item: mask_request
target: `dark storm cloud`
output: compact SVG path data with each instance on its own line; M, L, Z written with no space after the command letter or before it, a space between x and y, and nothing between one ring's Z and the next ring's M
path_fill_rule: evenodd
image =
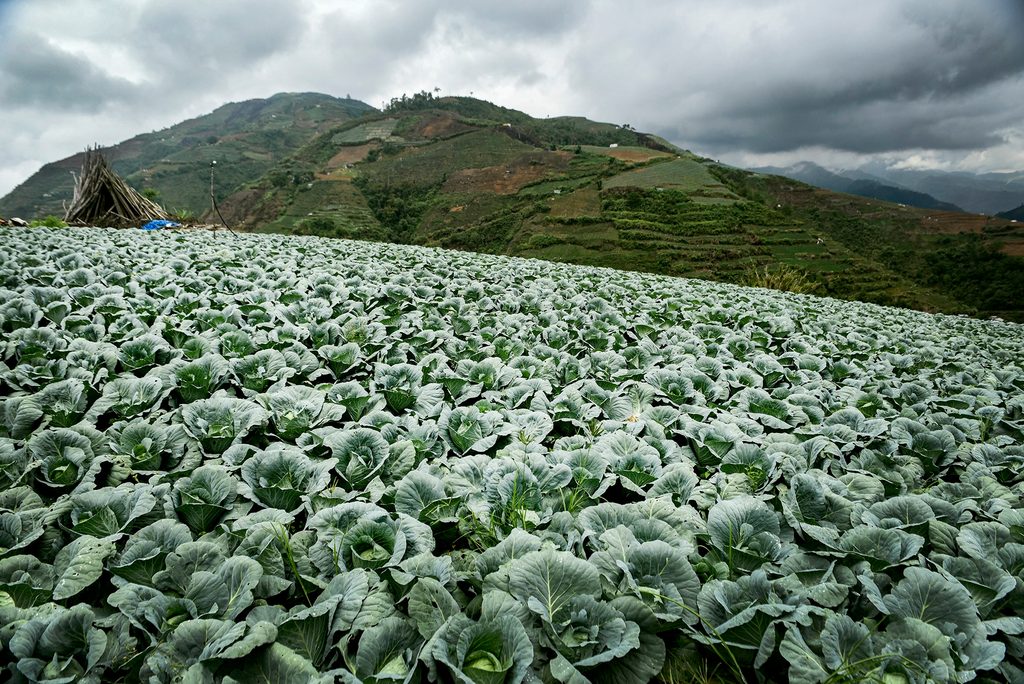
M917 34L916 53L892 55L882 36L877 48L869 44L864 49L882 51L882 60L869 58L872 68L863 71L855 64L835 64L831 79L801 83L785 79L785 87L758 91L758 99L739 97L721 104L722 121L705 129L707 142L721 145L744 144L752 150L773 151L814 144L863 153L916 148L960 150L993 145L1003 141L998 129L1021 119L1020 77L1024 72L1024 41L1014 38L1015 27L1024 26L1024 5L998 7L993 2L978 16L965 16L960 8L952 8L941 17L922 14L922 6L907 7L902 13L907 23L893 31L896 40Z
M974 3L943 1L833 3L790 0L709 12L707 3L693 3L678 12L664 6L669 19L660 25L622 23L600 37L600 44L617 43L624 47L596 50L585 48L574 59L574 83L583 91L616 86L623 92L618 102L647 101L642 122L670 137L718 151L738 149L767 153L815 146L867 153L910 149L963 150L1002 144L1005 130L1024 121L1024 99L1019 96L1024 68L1024 42L1018 34L1024 23L1024 4L1014 0ZM627 46L652 45L644 61L628 60Z
M306 30L301 0L278 1L224 0L187 6L175 0L153 0L111 8L111 14L100 17L83 17L79 24L69 23L52 27L13 23L8 41L1 47L0 90L9 106L20 107L45 104L77 111L97 111L110 104L199 99L228 82L247 81L263 61L291 48ZM100 53L87 56L63 45L64 41L78 48L90 44ZM132 74L134 80L118 75L121 71ZM111 52L103 60L105 48Z
M517 2L480 3L471 1L447 4L443 7L455 15L467 21L483 32L492 34L496 37L525 36L529 37L557 35L569 29L587 11L588 3L565 0L521 0Z
M181 84L205 88L228 79L246 79L260 62L282 52L290 50L306 29L302 4L299 0L253 2L249 0L218 0L214 2L188 3L187 8L178 0L154 0L144 4L129 39L138 59L158 76L162 86Z
M77 111L97 111L112 103L127 100L135 89L129 81L108 75L86 59L68 52L44 39L26 39L15 35L3 50L4 67L0 74L0 99L13 109L37 106L58 106Z
M485 83L505 79L520 83L539 82L535 44L539 42L558 42L571 29L573 18L579 14L571 0L529 0L513 3L483 3L467 0L424 0L416 2L381 0L377 2L339 4L323 16L313 21L308 40L316 45L323 63L344 65L344 90L371 94L367 99L379 105L381 99L443 84L464 93L481 88ZM445 56L454 51L456 58L445 60Z
M99 140L106 145L207 112L226 102L301 90L352 95L378 107L393 96L439 86L444 94L470 94L541 116L563 114L629 124L705 154L756 165L759 158L817 150L826 157L903 159L969 169L1024 168L1024 45L1024 0L651 0L628 6L619 0L521 0L514 2L467 0L65 0L0 0L0 195L37 167Z
M695 124L666 128L667 135L676 139L689 139L713 149L741 148L755 152L775 152L815 145L865 154L911 149L964 150L988 147L1004 143L1003 129L1021 119L1018 103L1007 101L1004 108L992 107L1008 95L995 89L985 89L974 97L940 101L929 97L916 100L873 98L866 101L848 101L839 106L824 102L809 101L795 106L792 100L765 100L763 107L726 110ZM1019 92L1024 84L1019 82L1013 88ZM985 100L987 107L980 108L978 100Z

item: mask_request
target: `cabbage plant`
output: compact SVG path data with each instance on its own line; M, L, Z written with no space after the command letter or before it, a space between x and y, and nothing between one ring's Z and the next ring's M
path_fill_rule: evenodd
M1019 324L924 313L705 282L414 247L306 237L205 232L0 228L0 659L4 681L466 683L699 681L826 683L1024 681L1024 331Z
M323 490L328 484L337 461L333 459L315 462L298 449L284 445L275 445L252 456L243 463L240 472L242 483L238 488L241 493L267 508L291 511L300 506L304 498Z

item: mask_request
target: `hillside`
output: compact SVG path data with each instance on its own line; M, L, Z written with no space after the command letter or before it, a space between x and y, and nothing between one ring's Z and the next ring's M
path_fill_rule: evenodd
M792 215L854 252L867 264L875 264L913 285L913 290L901 305L919 308L907 302L922 296L927 302L929 291L951 298L969 311L1024 321L1024 229L1004 219L979 215L901 207L850 195L837 194L787 179L722 168L722 172L757 196L766 197L784 208L789 206Z
M0 228L0 328L10 341L0 351L0 668L10 681L289 683L385 682L823 684L827 682L1018 682L1024 678L1024 582L1024 326L693 280L403 245L229 232Z
M1021 205L1011 210L997 214L998 217L1010 220L1019 221L1024 221L1024 204Z
M867 167L863 169L891 183L935 196L959 206L970 212L993 215L1019 205L1024 197L1024 172L984 173L954 172L876 167Z
M921 207L992 215L996 215L1018 205L1024 195L1024 172L979 173L901 168L879 162L872 162L856 168L831 171L810 162L801 162L784 168L774 167L763 167L756 170L788 177L828 189Z
M166 206L202 214L209 209L209 160L217 158L217 188L223 214L232 225L248 231L300 233L436 246L741 283L766 284L839 297L920 309L1024 320L1024 227L1007 219L982 217L941 209L921 209L824 190L792 180L722 166L629 127L569 116L540 119L478 99L420 94L393 99L382 112L358 102L311 94L288 94L222 107L212 114L111 147L114 164L137 188L153 188ZM79 162L74 157L46 167L2 201L0 212L8 215L57 213ZM907 200L911 191L898 189L886 199ZM883 185L863 177L850 183Z
M1023 230L1003 219L986 219L955 212L917 209L825 191L792 181L722 166L626 127L569 117L538 119L471 98L425 98L393 102L387 111L339 126L316 137L292 157L221 204L230 221L259 232L291 232L428 245L735 282L757 282L753 270L795 271L805 289L834 296L929 310L1024 318Z
M294 153L320 131L375 110L362 102L313 93L281 93L268 98L227 104L206 115L185 121L162 130L140 135L102 150L116 171L138 190L153 189L164 206L200 214L209 207L209 166L212 159L218 161L217 188L222 194L261 176L277 163ZM63 215L65 203L70 203L73 187L72 173L79 173L83 157L81 153L46 165L0 200L0 215L31 217L49 214Z
M962 209L954 204L942 201L930 195L895 185L885 183L875 178L863 177L852 177L848 174L836 173L810 162L802 162L786 167L761 167L752 170L762 173L782 176L841 193L846 193L920 208L962 212Z

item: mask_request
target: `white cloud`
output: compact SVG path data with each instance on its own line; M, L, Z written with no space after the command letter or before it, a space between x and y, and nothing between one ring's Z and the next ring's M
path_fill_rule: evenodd
M212 110L223 103L288 91L317 91L357 97L377 107L392 96L440 87L444 93L473 94L539 116L569 114L634 125L725 161L809 158L819 162L883 159L974 170L1024 168L1024 43L1016 33L1024 21L1024 6L1016 0L964 3L953 0L859 0L855 3L786 0L650 0L637 7L607 0L533 0L499 4L457 0L113 0L14 0L0 6L5 41L0 47L0 195L39 165L74 153L94 142L108 144Z

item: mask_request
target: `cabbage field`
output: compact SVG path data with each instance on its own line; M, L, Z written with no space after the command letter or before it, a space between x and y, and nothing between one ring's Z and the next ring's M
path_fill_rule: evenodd
M279 236L41 228L0 230L0 668L15 682L563 682L943 682L1024 681L1024 327L696 281L412 247Z

